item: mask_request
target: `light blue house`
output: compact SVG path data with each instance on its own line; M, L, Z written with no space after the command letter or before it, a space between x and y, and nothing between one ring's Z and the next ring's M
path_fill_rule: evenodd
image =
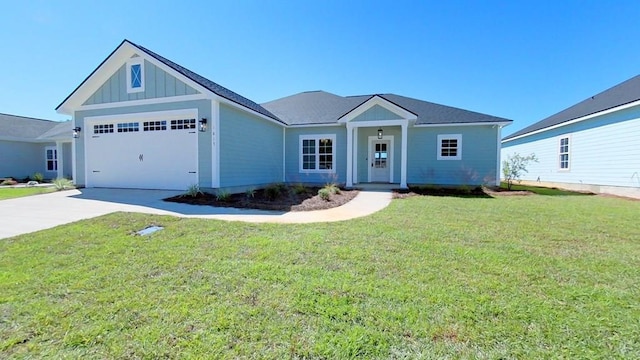
M503 160L515 153L523 155L534 153L540 162L528 165L528 173L522 178L528 183L571 189L640 197L640 75L628 80L504 138L502 142L502 154Z
M94 187L184 189L194 183L205 189L223 189L233 192L278 182L316 184L335 182L351 187L366 183L391 183L403 188L411 184L463 185L497 184L499 176L501 128L509 124L510 120L391 94L384 94L344 97L320 91L301 93L262 104L257 104L141 46L125 40L58 106L57 111L72 116L77 136L74 140L74 179L79 186Z
M0 178L13 178L18 179L33 178L35 173L41 173L45 179L65 178L71 178L72 172L72 127L70 121L62 122L5 114L0 114Z

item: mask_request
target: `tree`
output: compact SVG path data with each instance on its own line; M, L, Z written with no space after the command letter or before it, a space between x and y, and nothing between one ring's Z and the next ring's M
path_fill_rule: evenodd
M533 153L528 156L522 156L517 153L508 156L507 160L503 160L502 166L502 171L504 178L507 183L508 190L511 190L512 186L514 180L519 180L524 173L528 173L527 166L532 162L539 162L534 153Z

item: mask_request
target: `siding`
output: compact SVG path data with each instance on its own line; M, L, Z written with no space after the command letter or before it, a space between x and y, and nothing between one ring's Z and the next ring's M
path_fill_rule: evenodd
M290 128L286 128L286 170L285 181L291 183L325 184L334 181L342 184L346 182L346 127L341 125L326 127L312 127ZM331 134L336 136L335 154L336 160L336 166L335 173L306 173L300 172L299 166L300 156L300 147L299 143L300 135L318 135Z
M451 126L447 127L414 127L409 129L408 140L407 183L412 184L461 185L478 185L495 183L497 167L498 127L488 126ZM437 138L438 134L462 134L462 155L461 160L437 160Z
M127 83L126 64L119 68L117 72L108 79L83 105L88 105L148 99L197 94L196 90L188 86L183 82L147 61L144 61L144 71L145 91L136 93L127 93Z
M34 173L38 172L48 177L46 172L45 151L45 146L54 144L31 143L12 141L0 141L0 177L12 177L20 179L28 177L32 177Z
M393 120L402 119L402 117L394 113L379 105L375 105L356 117L352 121L356 122L361 121L366 121L387 120Z
M521 155L535 154L540 162L531 164L521 180L564 183L635 187L640 187L640 107L635 107L544 132L504 143L502 147L502 159L505 160L510 155L517 153ZM570 170L559 169L559 140L564 137L570 137Z
M260 186L283 181L283 128L279 125L221 103L220 108L220 188L227 188L249 186Z

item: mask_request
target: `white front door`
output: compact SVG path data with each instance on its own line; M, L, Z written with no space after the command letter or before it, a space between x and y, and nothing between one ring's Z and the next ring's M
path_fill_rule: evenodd
M374 140L371 144L369 160L370 159L370 175L369 182L390 182L390 172L391 148L389 140Z

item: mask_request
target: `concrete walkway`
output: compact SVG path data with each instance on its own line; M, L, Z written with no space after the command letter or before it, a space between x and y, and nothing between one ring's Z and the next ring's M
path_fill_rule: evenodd
M161 201L162 199L182 194L181 191L113 189L79 189L5 200L0 201L0 239L46 229L80 220L87 219L119 211L144 213L192 218L198 218L265 223L305 223L343 221L372 214L388 206L392 197L390 191L382 190L362 191L350 202L342 206L332 209L303 212L283 212L201 206Z

